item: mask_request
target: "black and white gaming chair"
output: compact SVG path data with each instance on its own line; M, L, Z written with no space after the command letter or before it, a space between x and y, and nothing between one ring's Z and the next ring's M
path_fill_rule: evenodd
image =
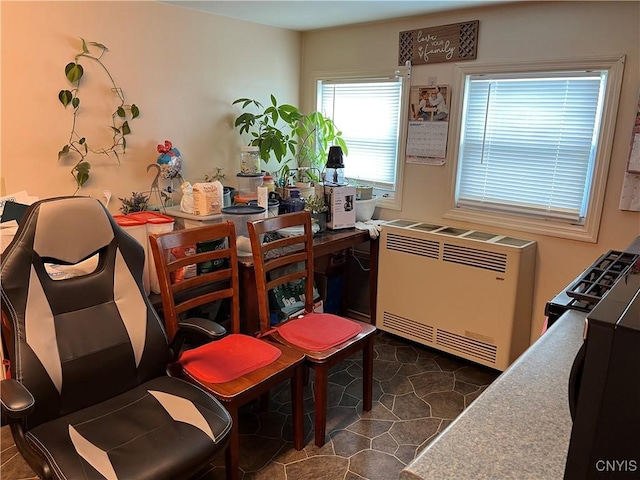
M3 334L11 365L11 379L1 381L2 416L10 425L17 448L41 478L70 479L186 479L206 468L218 451L226 446L231 426L230 416L217 400L196 386L166 375L166 367L171 358L166 336L160 321L145 295L142 284L144 253L142 247L118 226L99 201L85 197L67 197L40 201L29 208L14 239L2 256L1 280ZM74 265L96 256L98 261L89 273L62 279L52 279L47 264Z

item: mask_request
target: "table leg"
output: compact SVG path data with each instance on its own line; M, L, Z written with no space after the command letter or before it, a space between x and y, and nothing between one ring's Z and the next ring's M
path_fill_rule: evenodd
M377 304L377 290L378 268L379 240L378 238L370 240L370 269L369 273L370 287L370 323L374 325L376 324Z

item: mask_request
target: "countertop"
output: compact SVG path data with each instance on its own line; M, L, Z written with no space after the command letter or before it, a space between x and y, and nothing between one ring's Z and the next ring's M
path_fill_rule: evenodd
M493 480L562 479L564 471L572 425L568 403L568 384L571 367L582 342L583 329L586 313L577 311L568 311L505 371L431 444L400 473L400 480L432 479L437 480L489 479Z

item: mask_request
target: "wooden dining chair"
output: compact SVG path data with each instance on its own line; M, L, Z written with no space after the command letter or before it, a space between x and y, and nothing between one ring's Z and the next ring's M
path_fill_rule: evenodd
M363 356L363 411L372 409L373 366L373 353L375 326L331 314L313 312L314 284L313 236L309 212L303 211L255 221L248 224L256 279L261 332L283 344L294 348L305 355L305 364L315 370L314 398L315 402L315 445L324 446L326 433L328 372L331 367L360 351ZM270 312L268 292L285 284L304 281L304 314L284 321L272 328L270 324ZM260 238L269 233L270 241L262 243Z
M239 333L239 285L235 230L233 222L223 222L209 226L180 230L151 236L151 246L160 284L164 320L170 341L174 338L175 333L187 323L196 331L207 328L207 319L188 317L194 308L225 301L230 303L230 331L223 338L189 349L192 340L188 338L175 366L176 374L187 380L200 386L220 400L229 412L233 422L230 443L226 451L227 479L237 479L239 475L238 407L258 398L265 399L270 389L290 378L293 422L293 445L298 451L303 448L302 370L304 355L297 350L275 342Z

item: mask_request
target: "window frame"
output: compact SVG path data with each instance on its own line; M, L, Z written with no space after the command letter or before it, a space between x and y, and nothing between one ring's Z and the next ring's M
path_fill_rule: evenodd
M407 100L410 86L409 69L405 67L398 67L394 69L385 69L366 71L316 71L311 73L309 80L309 93L308 106L310 111L318 110L318 104L320 93L318 86L320 81L335 81L344 80L348 81L369 80L388 78L392 76L403 77L400 102L397 146L396 159L396 171L395 188L392 196L383 196L388 190L374 188L374 192L377 196L376 207L394 210L402 210L406 137L408 110Z
M593 243L597 242L612 149L625 60L625 55L616 55L565 60L543 61L528 61L515 63L467 64L455 64L454 69L454 92L457 96L456 108L451 123L451 131L455 132L451 141L451 173L448 193L448 210L444 213L445 218L556 237L578 240ZM578 70L607 70L608 77L600 125L599 137L588 203L584 222L580 224L572 224L549 219L478 210L455 206L455 199L457 183L463 108L466 79L470 75L512 73L569 72Z

